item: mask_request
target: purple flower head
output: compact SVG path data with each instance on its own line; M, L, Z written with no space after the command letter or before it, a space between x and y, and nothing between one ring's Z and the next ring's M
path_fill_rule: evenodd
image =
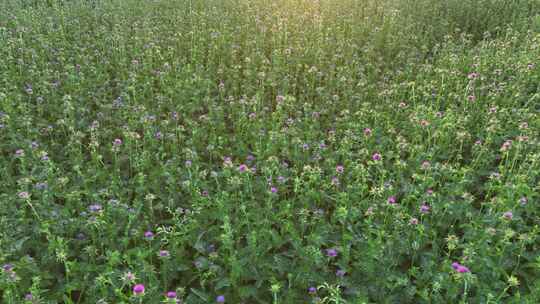
M227 156L222 159L224 159L223 164L224 167L231 167L233 165L232 162L232 158Z
M192 165L192 161L190 160L186 160L185 163L186 168L187 167L191 167Z
M47 182L40 182L36 184L35 187L38 190L43 190L47 188L48 186Z
M430 210L430 206L424 203L424 204L421 205L420 210L423 213L428 213Z
M173 299L177 297L177 293L174 291L169 291L166 293L166 297L170 299Z
M478 73L474 72L468 74L468 79L471 80L476 79L478 77Z
M336 257L338 254L337 250L333 248L329 248L331 249L326 249L326 255L329 257Z
M451 267L459 273L466 273L470 272L469 268L456 262L453 262Z
M409 222L411 225L417 225L419 222L417 218L411 218Z
M170 256L170 252L166 250L160 250L158 254L160 257L164 257L165 258Z
M242 172L246 172L249 169L247 165L243 164L242 164L238 167L238 171L244 173Z
M342 269L336 271L336 276L340 277L344 277L346 273L346 271L344 270L340 270Z
M255 160L255 157L253 155L249 154L246 158L247 162L251 162Z
M382 157L380 153L374 153L372 156L372 160L375 161L379 161L383 158Z
M33 299L33 295L31 293L27 293L25 296L25 300L28 301L32 301Z
M463 273L470 272L470 271L467 267L456 262L452 263L452 268L458 272L459 273Z
M5 264L2 266L2 270L6 272L11 272L13 269L13 265L11 264Z
M30 198L30 194L28 192L24 191L18 193L18 197L22 199L28 199Z
M17 149L15 152L15 156L18 157L22 157L26 154L25 153L23 149Z
M336 172L340 174L344 172L344 167L342 165L338 165L336 168Z
M88 207L88 208L90 212L92 212L96 213L102 211L102 206L99 204L93 204Z
M431 196L432 194L433 196L434 191L431 189L427 189L426 193Z
M144 233L144 237L149 240L153 239L154 237L154 233L151 231L147 231Z
M116 138L113 142L113 146L117 147L121 145L122 145L122 140L118 138Z
M219 303L225 303L225 297L222 295L220 295L216 297L216 302Z
M391 204L395 204L396 202L396 197L394 196L390 196L387 200L388 203Z
M372 132L372 129L368 128L365 128L363 131L364 135L368 137L371 136Z
M504 212L503 217L508 220L512 220L513 218L513 213L510 211L506 211L508 212Z
M286 180L285 177L281 176L278 176L277 181L282 184L285 183Z
M322 142L319 144L319 148L322 149L326 149L327 145L323 142Z
M308 150L309 149L309 145L306 143L305 142L302 146L303 151L304 150Z
M273 186L272 186L270 190L270 192L275 194L275 193L279 192L278 191L277 187Z
M519 199L519 203L522 205L526 205L528 201L526 197L522 197Z
M159 131L155 133L155 138L159 140L163 138L163 136L162 132Z
M251 119L255 119L256 118L256 114L257 113L253 112L249 114L249 118Z
M315 294L317 291L316 287L311 286L311 287L308 288L308 293L311 294Z
M136 295L140 295L144 293L145 291L145 286L142 284L136 284L133 288L133 293Z

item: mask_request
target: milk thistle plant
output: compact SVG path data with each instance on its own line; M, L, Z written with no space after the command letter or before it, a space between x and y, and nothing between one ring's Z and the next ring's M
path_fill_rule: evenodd
M0 303L503 303L540 303L540 116L540 2L536 0L276 0L145 0L2 0L0 6Z

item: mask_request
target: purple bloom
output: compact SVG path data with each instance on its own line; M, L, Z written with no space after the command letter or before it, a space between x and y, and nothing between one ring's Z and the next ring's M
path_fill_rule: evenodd
M47 188L48 186L47 182L40 182L36 184L35 187L38 190L43 190Z
M151 231L147 231L144 233L144 237L149 240L153 239L154 237L154 233Z
M223 166L226 167L230 167L234 164L232 164L232 160L231 157L227 157L229 156L225 157L224 156Z
M163 136L162 132L159 131L155 133L155 138L159 140L163 138Z
M170 299L176 298L177 297L177 293L174 291L169 291L166 293L166 297Z
M338 254L337 250L333 248L329 248L331 249L326 249L326 255L329 257L336 257Z
M390 204L394 204L396 203L396 199L395 196L390 196L387 200L388 203Z
M381 154L378 153L374 153L372 156L373 161L380 161L382 158Z
M88 209L89 209L90 212L92 212L96 213L102 211L102 206L99 204L94 204L90 205Z
M477 78L478 77L478 73L474 72L468 74L468 79L472 80Z
M120 147L118 146L122 145L122 140L118 138L116 138L113 142L113 146L116 147Z
M33 295L30 293L29 293L25 295L25 300L28 301L32 301L33 299Z
M520 204L522 205L526 205L528 201L526 197L521 197L519 201Z
M192 161L190 160L186 160L185 163L186 168L187 167L191 167L192 165Z
M13 265L11 264L4 264L2 267L3 271L7 272L11 272L13 269Z
M417 218L411 218L409 222L411 225L417 225L419 222Z
M344 172L344 167L342 165L338 165L336 168L336 172L340 174Z
M315 294L317 291L316 287L312 287L314 286L308 288L308 293L313 294Z
M139 295L144 293L145 289L145 286L142 284L136 284L133 288L133 292L135 295Z
M346 271L339 269L341 270L337 270L336 272L336 276L341 277L345 276L346 272Z
M513 218L513 213L510 211L508 211L504 213L503 216L505 219L512 220Z
M373 131L369 128L365 128L364 131L363 130L365 136L371 136L372 132Z
M225 297L222 295L220 295L216 297L216 302L219 303L225 303Z
M26 154L25 153L23 149L19 149L15 151L15 156L18 157L22 157Z
M277 193L278 189L274 186L272 186L270 190L272 194L273 192L274 194Z
M160 250L158 254L161 257L169 257L170 255L169 251L165 250Z
M242 172L246 172L249 169L247 165L243 164L242 164L238 167L238 171L244 173Z
M466 273L470 272L469 268L456 262L453 262L451 267L459 273Z
M129 281L131 281L135 280L136 276L135 278L135 275L131 272L130 271L125 274L125 279Z
M24 191L18 193L19 198L24 199L28 199L30 198L30 194L28 192Z
M285 178L282 176L278 176L277 181L278 179L278 182L282 184L285 183Z
M430 206L424 203L420 208L420 211L423 213L428 213L430 210Z

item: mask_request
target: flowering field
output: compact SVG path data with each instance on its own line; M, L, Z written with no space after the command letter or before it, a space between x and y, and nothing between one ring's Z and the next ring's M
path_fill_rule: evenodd
M540 303L540 0L93 0L1 0L0 7L0 303L190 303L358 303Z

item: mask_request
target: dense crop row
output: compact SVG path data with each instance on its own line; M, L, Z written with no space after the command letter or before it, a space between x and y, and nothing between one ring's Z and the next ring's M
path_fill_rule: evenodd
M3 0L0 7L0 302L7 303L358 303L540 303L540 87L540 2L536 0L386 0L382 1L230 0L87 0Z

